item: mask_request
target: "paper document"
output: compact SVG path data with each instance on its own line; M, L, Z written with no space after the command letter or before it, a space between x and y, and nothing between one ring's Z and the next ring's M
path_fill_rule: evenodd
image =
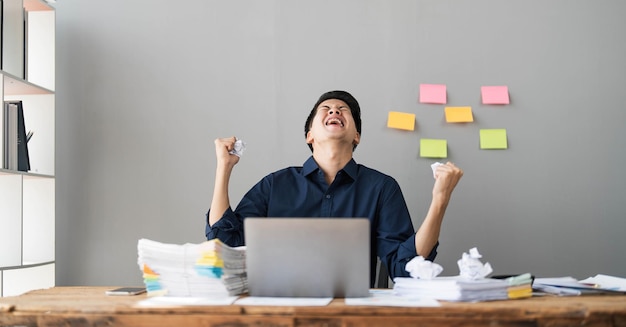
M189 243L183 244L169 244L146 239L140 239L137 246L138 252L138 264L143 274L144 283L149 296L161 296L203 298L225 298L245 293L247 289L247 278L245 264L246 253L244 247L230 247L216 239L196 244Z
M499 279L487 278L471 280L457 276L438 277L431 279L418 279L406 277L395 277L393 291L400 296L423 297L446 301L457 301L470 302L500 300L528 297L532 296L531 281L531 275L527 273L521 275L505 279Z
M580 281L580 283L586 284L586 285L597 289L608 290L612 290L617 291L626 292L626 278L621 278L607 275L600 274Z
M369 297L355 298L345 298L345 305L374 306L382 306L405 307L437 307L442 305L438 301L432 298L425 297L403 296L399 296L394 294L393 290L389 289L371 289Z
M223 297L212 297L208 298L192 297L182 297L160 296L150 297L137 303L137 306L146 307L168 307L191 306L202 306L225 305L229 305L233 303L238 298L237 296Z
M332 297L330 298L306 298L284 297L245 297L236 301L235 304L240 305L248 305L271 306L326 306L332 301Z
M586 293L619 292L626 292L626 279L622 278L599 274L594 277L590 277L584 280L579 281L572 277L540 278L536 278L533 284L534 289L548 293L560 295L580 295Z

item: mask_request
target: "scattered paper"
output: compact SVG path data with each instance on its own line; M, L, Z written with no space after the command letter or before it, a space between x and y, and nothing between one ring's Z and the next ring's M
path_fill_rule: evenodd
M369 297L355 298L345 298L345 305L372 306L381 306L404 307L437 307L442 305L435 299L427 297L407 296L402 296L396 295L392 289L371 289Z
M442 266L431 261L426 260L421 256L417 256L410 260L406 265L405 270L409 272L411 277L415 278L424 279L432 279L438 276L443 270Z
M226 305L232 304L239 297L235 296L229 296L225 297L221 296L217 297L181 297L159 296L149 297L144 300L140 301L135 305L143 307L168 307L191 306L203 306Z
M387 127L392 128L413 131L415 128L415 114L406 113L400 112L389 112L388 117Z
M242 298L236 301L235 304L240 305L249 305L272 306L326 306L332 301L333 297L327 298L313 298L279 297L255 297L251 296Z
M447 158L447 140L443 139L420 139L420 157L437 158Z
M577 280L572 277L556 277L552 278L535 278L535 279L532 285L533 289L546 293L562 296L571 296L582 295L581 288L580 290L581 285Z
M464 279L475 280L482 279L489 275L493 270L490 264L488 263L483 264L479 259L482 258L476 247L469 249L469 253L463 253L461 259L457 261L458 266L460 271L460 277Z
M228 152L237 156L240 157L242 156L244 151L245 151L246 145L247 144L243 141L239 139L238 138L234 144L234 148Z
M564 296L571 295L613 293L615 292L622 293L626 292L626 279L623 278L599 274L598 275L579 281L572 277L562 277L540 278L536 278L533 284L533 288L542 292Z
M419 102L422 103L444 104L447 102L446 89L446 85L442 84L420 84L420 89Z
M585 279L580 281L580 283L599 289L608 290L613 290L617 291L626 292L626 278L617 277L601 274L597 274L596 276Z
M507 138L507 134L506 129L482 129L478 132L480 133L480 149L507 149L508 147Z
M445 114L446 122L450 123L454 123L473 122L473 116L471 107L467 106L468 107L445 107Z
M509 97L508 86L481 86L482 104L510 104Z

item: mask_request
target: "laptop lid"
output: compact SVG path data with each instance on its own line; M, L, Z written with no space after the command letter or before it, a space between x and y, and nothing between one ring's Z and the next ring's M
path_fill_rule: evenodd
M245 218L244 223L246 250L246 262L249 296L280 297L367 297L369 292L370 257L369 220L364 218L273 218Z

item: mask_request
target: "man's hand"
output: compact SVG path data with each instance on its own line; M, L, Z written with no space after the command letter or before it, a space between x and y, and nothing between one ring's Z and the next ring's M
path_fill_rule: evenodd
M218 167L221 166L225 168L231 168L238 163L240 157L229 152L234 149L234 145L236 141L236 137L231 137L229 138L219 138L214 140L217 161Z
M437 166L435 173L435 183L433 189L433 198L438 198L443 196L446 202L448 200L457 184L463 175L463 171L451 162L446 162L448 163Z

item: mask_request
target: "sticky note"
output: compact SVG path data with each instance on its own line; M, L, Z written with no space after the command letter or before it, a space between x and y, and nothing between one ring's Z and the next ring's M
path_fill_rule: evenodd
M413 131L415 127L415 114L406 113L400 112L395 112L391 111L388 115L387 127L405 130Z
M420 157L435 158L447 158L447 140L443 139L420 139Z
M420 88L419 101L421 103L446 104L447 100L446 89L446 85L442 84L420 84Z
M469 122L473 122L473 116L471 107L445 107L445 114L446 122L453 123Z
M506 129L482 129L479 131L480 135L480 149L507 149L508 147L507 140L507 136Z
M510 104L509 97L508 86L481 86L482 104Z

